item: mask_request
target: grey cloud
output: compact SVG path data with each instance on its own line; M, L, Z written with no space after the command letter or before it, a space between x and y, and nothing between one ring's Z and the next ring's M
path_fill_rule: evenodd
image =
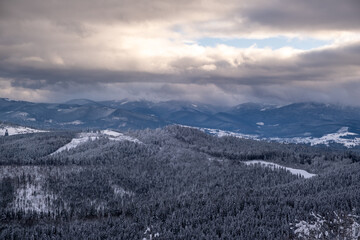
M336 29L343 30L348 30L359 29L360 15L360 2L356 0L345 0L340 2L336 0L304 0L300 1L294 0L282 1L276 0L278 1L261 1L261 4L257 3L256 5L252 5L243 12L246 19L251 23L256 23L273 28L284 29L292 31L307 30L317 29L320 30Z
M136 21L159 20L178 18L195 11L201 8L204 12L209 11L215 11L210 7L216 1L208 1L205 5L200 1L193 1L189 0L179 1L172 0L168 1L156 0L149 1L145 0L131 1L133 0L108 0L104 1L90 0L76 0L70 1L54 0L50 1L36 0L29 1L23 0L2 0L0 4L2 10L1 11L0 19L25 20L41 20L45 19L55 21L66 21L75 22L79 21L94 22L103 22L107 23L116 22L129 22Z
M351 105L355 106L359 106L360 99L360 95L358 94L360 90L360 81L353 81L349 83L333 83L310 85L312 86L297 84L280 85L276 84L269 86L253 86L248 94L251 96L256 96L257 101L273 103L284 104L295 102L305 102L309 101L326 103L339 104Z
M355 66L359 66L360 62L360 42L356 42L349 45L344 46L337 48L332 49L324 50L313 51L308 53L304 53L301 59L301 65L315 68L320 66L327 67L332 67Z
M356 0L337 1L333 0L276 0L270 1L256 0L244 5L242 1L228 0L219 4L215 1L150 1L110 0L106 1L88 0L65 1L57 0L49 1L1 0L0 5L0 78L7 79L9 87L16 89L43 90L55 93L57 99L70 96L78 91L87 92L98 99L103 97L95 91L101 89L105 97L129 96L133 95L153 99L189 99L230 104L243 101L259 100L274 102L285 102L309 100L351 103L360 102L359 91L360 42L340 47L305 52L292 58L279 58L272 56L252 60L251 56L239 54L239 59L228 59L215 52L199 59L197 55L173 57L167 62L172 71L152 72L135 68L146 63L146 58L138 59L125 56L113 65L128 66L125 70L117 70L113 66L101 65L103 59L96 54L105 50L115 54L122 54L122 49L112 48L105 42L83 45L96 34L95 25L112 26L139 24L162 24L171 31L171 24L180 26L189 25L198 30L198 35L210 33L219 36L234 33L247 33L267 31L291 32L304 31L320 32L329 30L360 31L360 3ZM232 24L211 26L211 22L231 22ZM205 65L214 65L216 69L205 69ZM115 39L121 36L111 36Z
M218 21L231 22L233 26L226 30L227 26L221 26L216 29L220 34L224 31L234 31L239 30L244 34L263 28L295 32L299 31L348 30L360 30L360 2L356 0L345 0L341 1L333 0L270 0L255 0L246 2L238 0L226 0L220 3L214 0L202 1L194 1L188 0L180 1L170 0L166 1L158 0L149 1L145 0L134 1L128 0L109 0L105 1L87 0L64 1L58 0L47 1L37 0L28 1L23 0L1 0L0 5L0 19L7 21L25 21L46 20L55 24L67 22L68 27L81 33L85 30L81 23L101 23L108 24L120 22L125 23L155 21L166 23L174 21L174 23L179 24L192 22L196 25L205 20L204 24L199 25L198 32L206 31L206 24L212 21ZM74 28L69 25L79 25Z
M194 70L184 70L179 74L158 74L143 72L116 71L92 69L59 69L27 67L5 64L0 64L0 74L12 80L12 86L33 89L45 89L61 91L66 91L75 85L90 89L95 89L105 84L115 84L119 83L128 84L162 84L161 88L152 89L164 98L176 97L187 95L185 88L174 87L178 84L198 86L197 90L210 83L230 95L237 95L232 89L248 89L240 93L250 99L262 98L274 101L285 101L316 100L321 99L330 101L331 98L341 101L340 97L345 95L336 95L337 91L345 91L350 97L343 97L347 103L349 98L357 99L357 93L351 89L359 89L360 79L356 72L349 70L360 67L360 42L346 47L313 51L301 54L297 57L283 60L269 58L256 62L245 63L235 68L221 62L214 62L218 69L212 71L199 70L199 63L186 58L177 60L176 66L182 68L187 63L186 67L193 66Z

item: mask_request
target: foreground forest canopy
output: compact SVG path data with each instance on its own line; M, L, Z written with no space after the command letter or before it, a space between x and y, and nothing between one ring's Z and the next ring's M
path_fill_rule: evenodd
M71 149L52 154L75 138L79 132L46 132L0 137L0 239L196 239L357 239L360 230L357 217L360 213L360 153L354 150L314 147L298 144L284 144L243 139L232 137L216 137L192 128L177 126L169 126L161 129L131 131L124 134L138 141L113 141L106 137L91 140ZM247 165L243 163L250 160L261 160L292 168L305 170L317 175L307 179L280 168L269 168L258 165Z

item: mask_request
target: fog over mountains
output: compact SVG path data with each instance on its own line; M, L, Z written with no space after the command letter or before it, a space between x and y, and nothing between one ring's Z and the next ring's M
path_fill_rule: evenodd
M2 121L43 129L110 129L120 130L154 128L175 124L203 128L218 129L238 133L255 135L261 138L270 138L279 137L283 138L304 137L318 137L346 130L354 134L360 134L360 108L316 103L297 103L281 106L253 103L246 103L231 107L222 107L198 103L175 101L159 102L122 100L118 101L93 101L85 99L76 99L63 103L37 103L21 101L14 101L2 98L0 102L0 117Z

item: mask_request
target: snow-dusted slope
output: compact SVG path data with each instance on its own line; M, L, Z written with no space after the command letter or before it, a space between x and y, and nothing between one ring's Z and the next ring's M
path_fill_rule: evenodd
M258 160L252 160L250 161L245 161L244 163L247 165L252 165L259 164L263 166L268 167L275 169L277 168L284 169L295 175L299 175L305 178L310 178L316 176L316 174L312 174L304 170L291 168L282 166L274 163Z
M231 136L241 138L248 139L259 140L259 136L257 135L245 134L228 131L218 129L202 128L197 128L200 130L210 134L215 135L219 137L227 136Z
M101 130L103 131L93 132L83 132L79 134L76 138L73 138L71 142L58 149L58 150L51 154L52 155L67 150L65 151L75 148L80 145L87 142L88 141L92 141L102 137L108 138L109 140L116 141L129 141L134 142L141 143L139 140L115 131L109 130Z
M311 146L316 145L323 144L328 146L331 143L336 143L341 144L348 148L354 147L360 145L360 138L358 137L353 137L359 134L349 132L349 127L343 127L340 129L335 133L328 134L323 136L319 138L307 137L283 138L272 138L269 140L273 140L281 142L292 143L303 143L313 145Z
M311 213L311 217L307 221L303 220L291 225L292 225L291 229L293 230L298 239L341 239L356 240L360 239L360 225L357 221L359 220L359 216L351 214L338 214L334 211L333 213L329 213L334 215L334 219L328 219L318 214Z
M323 144L329 146L329 144L334 143L341 144L348 148L357 147L355 146L360 146L360 137L354 137L359 135L357 133L349 132L349 127L343 127L339 129L336 133L327 134L319 138L313 137L305 137L283 138L262 138L257 135L245 134L217 129L204 128L200 128L194 127L195 128L210 134L215 135L219 137L227 136L231 136L240 138L257 140L274 141L284 143L297 143L310 144L311 146ZM188 125L183 127L189 127Z
M178 126L190 128L197 129L206 133L217 136L218 137L230 136L247 139L260 140L258 135L245 134L234 132L218 129L205 128L195 127L185 125L177 124Z
M32 133L43 132L47 132L43 130L34 129L26 127L20 126L13 126L4 124L0 124L0 136L4 136L7 129L9 135L25 134Z

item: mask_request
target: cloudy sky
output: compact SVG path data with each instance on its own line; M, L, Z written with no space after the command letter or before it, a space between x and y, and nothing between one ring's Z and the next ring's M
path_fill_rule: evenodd
M173 99L232 105L244 102L286 103L304 101L311 101L360 105L360 0L253 0L249 1L237 0L102 0L0 0L0 96L15 99L56 102L76 98L88 98L96 100L131 98L157 101Z

